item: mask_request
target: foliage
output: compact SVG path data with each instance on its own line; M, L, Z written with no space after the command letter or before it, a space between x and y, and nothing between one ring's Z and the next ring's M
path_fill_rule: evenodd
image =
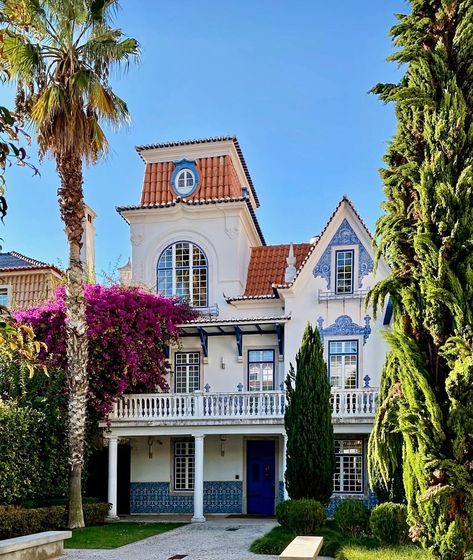
M7 503L17 502L35 493L40 480L41 466L40 460L42 436L46 419L42 413L27 407L20 407L14 402L5 402L0 400L0 432L2 436L0 440L0 503Z
M35 465L35 484L29 487L25 486L17 500L31 499L38 502L52 496L64 496L67 491L68 468L67 461L66 428L66 413L67 399L64 384L64 373L50 368L48 375L37 375L30 377L24 374L15 363L0 359L0 398L15 405L19 409L33 413L41 420L38 430L35 426L32 433L36 434L34 447L29 447L30 452L28 461L31 466ZM5 502L4 498L0 496L0 503Z
M409 527L407 523L407 508L404 504L390 503L379 504L371 513L370 520L370 526L373 536L377 538L382 544L393 545L405 544L409 542L408 533Z
M335 456L329 384L326 365L323 356L323 349L318 330L308 324L304 332L301 347L296 356L296 373L291 363L286 382L286 391L287 403L284 420L287 437L287 465L285 475L286 486L290 497L294 499L308 498L318 500L324 504L328 503L333 491L333 475L335 468Z
M3 106L0 106L0 218L2 221L7 213L7 202L5 196L6 185L5 172L8 165L16 164L23 167L27 166L37 175L38 171L34 166L27 162L27 156L25 148L20 145L20 139L25 140L26 144L30 145L30 136L19 126L17 114L13 113Z
M109 79L111 71L119 69L138 57L139 47L136 40L124 37L122 31L111 26L112 14L118 6L117 0L42 0L0 0L2 46L0 57L3 67L18 85L17 110L35 129L40 155L48 153L54 158L60 180L58 195L61 217L65 225L69 252L67 276L67 293L65 298L67 375L69 389L68 416L68 434L70 473L69 496L69 527L80 527L84 525L81 497L81 481L86 431L88 380L87 376L88 346L81 254L84 216L83 173L83 162L94 163L107 152L108 143L101 125L105 122L116 127L130 119L126 104L113 92Z
M276 507L276 518L279 524L284 527L289 527L289 510L291 506L292 500L284 500L278 503Z
M325 525L327 517L324 506L319 501L308 499L302 499L298 500L287 500L277 505L276 515L279 523L284 527L291 530L296 534L301 535L313 535Z
M63 505L58 505L49 507L35 508L24 508L17 506L0 506L0 539L5 539L50 530L64 529L67 524L67 508ZM84 517L86 526L95 525L104 523L104 519L109 509L109 504L99 503L94 504L84 503Z
M103 524L108 513L110 509L110 505L107 503L83 503L84 522L86 526L93 526Z
M423 551L416 546L412 545L408 546L386 547L371 549L358 545L346 545L340 550L336 556L336 560L432 560L432 556L428 553Z
M184 523L172 522L162 522L154 523L146 522L142 523L130 522L118 523L87 527L84 529L77 529L73 531L72 538L64 542L65 548L82 549L113 549L156 535L166 532L185 525Z
M0 539L6 539L49 530L64 529L66 521L65 515L66 511L64 506L54 506L46 508L40 508L26 509L16 506L0 506Z
M396 428L396 423L398 408L396 394L396 378L391 377L397 369L392 362L394 356L387 354L386 362L381 375L381 384L378 398L379 404L379 409L368 444L368 467L370 486L375 493L379 502L386 502L405 503L406 499L403 481L403 436ZM377 461L377 457L383 455L385 459L383 462Z
M317 531L317 536L323 537L323 544L321 552L321 556L325 556L334 557L339 550L346 545L353 545L362 546L369 549L375 548L379 545L375 539L368 537L352 537L351 535L342 533L335 524L333 520L328 520L326 526ZM280 526L276 526L270 531L253 542L250 547L251 551L258 554L279 555L290 543L295 538L296 534L291 530Z
M348 533L354 536L365 534L369 534L370 511L364 503L358 500L351 499L347 499L340 502L336 508L334 514L334 518L335 522L341 531Z
M390 379L387 395L379 408L373 435L380 443L370 457L376 471L389 480L392 464L392 452L389 443L392 434L401 433L403 443L403 474L412 538L418 540L437 557L447 560L462 560L473 543L473 135L473 3L469 0L410 0L411 14L400 16L390 32L399 51L390 58L406 67L405 75L395 84L379 84L374 90L384 102L394 102L398 127L385 156L386 168L381 171L386 199L383 205L384 214L377 223L378 254L390 267L391 273L373 289L370 298L375 307L389 294L393 304L393 328L387 338L390 345L386 376Z
M151 293L139 288L126 288L118 286L106 287L98 285L84 286L89 345L89 363L88 368L90 405L103 416L110 412L116 398L126 392L154 390L158 387L164 391L168 389L164 376L167 366L164 347L178 339L178 329L176 325L194 316L189 307L174 300ZM57 368L64 368L66 364L66 349L64 287L59 287L56 292L56 298L45 305L16 313L19 320L32 326L38 338L46 343L47 349L39 357Z

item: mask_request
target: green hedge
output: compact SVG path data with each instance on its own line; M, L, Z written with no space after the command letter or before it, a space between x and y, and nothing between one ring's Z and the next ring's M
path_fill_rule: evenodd
M386 502L379 505L372 511L370 519L370 526L373 534L382 544L393 545L397 545L409 543L409 526L407 522L407 507L403 504Z
M287 500L278 504L276 511L277 520L282 526L291 530L298 535L313 535L325 525L327 518L324 506L319 501L308 499L302 499L298 500Z
M54 506L42 508L30 508L30 509L14 506L0 506L0 539L5 539L44 531L62 529L66 528L67 522L67 510L65 506ZM85 526L89 526L102 524L109 510L109 504L103 503L97 503L93 504L83 504Z
M365 535L369 534L370 511L365 504L358 500L352 499L347 499L340 502L336 508L334 514L334 521L342 532L351 534L354 537L361 535Z

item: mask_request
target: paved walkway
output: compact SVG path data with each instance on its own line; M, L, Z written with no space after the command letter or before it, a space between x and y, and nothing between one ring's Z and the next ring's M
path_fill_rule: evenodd
M110 560L168 560L173 557L193 560L276 560L277 556L261 555L255 555L248 550L252 541L266 533L277 524L274 520L260 519L239 519L226 518L219 520L213 520L200 524L191 524L135 543L111 550L70 549L65 552L65 560L87 560L91 559Z

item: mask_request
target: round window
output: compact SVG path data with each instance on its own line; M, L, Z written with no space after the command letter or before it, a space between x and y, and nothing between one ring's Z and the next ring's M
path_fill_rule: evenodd
M178 173L175 179L175 188L178 194L182 196L185 196L189 194L193 191L195 184L195 179L194 175L190 169L184 168Z

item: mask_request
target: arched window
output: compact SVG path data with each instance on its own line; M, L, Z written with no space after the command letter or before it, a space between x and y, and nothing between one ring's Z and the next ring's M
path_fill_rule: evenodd
M157 290L164 296L176 296L188 302L195 307L206 307L208 298L208 268L206 256L198 246L189 242L177 242L167 247L162 253L158 261L157 270Z

